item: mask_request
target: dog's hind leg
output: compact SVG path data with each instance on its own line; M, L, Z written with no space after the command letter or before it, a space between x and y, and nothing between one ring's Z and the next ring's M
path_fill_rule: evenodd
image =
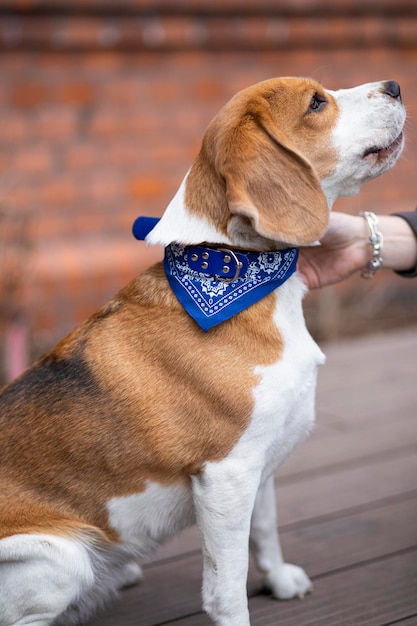
M0 540L0 626L48 626L73 603L94 585L94 575L88 551L81 541L71 536L35 533L30 533L10 536Z
M143 580L143 573L142 569L139 564L134 561L129 561L123 568L120 578L120 587L125 588L133 586L137 584Z
M270 590L273 596L279 599L289 599L295 597L302 597L312 589L312 584L302 568L284 562L278 534L274 482L274 478L270 477L264 484L259 487L252 516L250 539L250 545L258 567L265 577L265 584Z

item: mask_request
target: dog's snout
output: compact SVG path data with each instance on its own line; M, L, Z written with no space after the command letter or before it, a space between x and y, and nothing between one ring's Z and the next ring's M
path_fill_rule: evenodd
M388 81L384 83L383 88L383 93L395 99L401 100L401 96L400 85L395 81Z

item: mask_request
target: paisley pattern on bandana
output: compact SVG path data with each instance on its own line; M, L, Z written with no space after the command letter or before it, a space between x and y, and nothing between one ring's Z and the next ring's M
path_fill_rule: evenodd
M215 276L193 270L188 266L188 248L175 243L165 247L164 269L170 285L180 302L202 329L206 331L228 319L250 306L284 283L295 272L298 255L298 249L292 248L280 251L266 252L245 252L239 251L239 256L244 257L246 269L233 283L222 280Z

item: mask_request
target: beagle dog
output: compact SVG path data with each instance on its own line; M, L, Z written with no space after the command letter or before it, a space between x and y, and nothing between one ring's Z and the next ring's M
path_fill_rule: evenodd
M316 370L325 358L305 327L301 303L305 288L296 271L297 247L315 245L325 231L331 206L339 196L355 194L363 183L392 167L402 150L405 113L397 82L383 81L339 91L327 91L316 81L303 78L273 78L239 92L209 124L199 154L161 220L145 235L148 243L166 247L165 260L144 272L1 393L0 421L0 626L61 626L85 623L108 598L140 576L140 565L160 543L196 521L201 532L204 561L202 591L204 608L217 626L249 626L246 587L249 545L275 599L306 595L313 586L302 568L284 562L277 532L273 478L275 470L313 425Z

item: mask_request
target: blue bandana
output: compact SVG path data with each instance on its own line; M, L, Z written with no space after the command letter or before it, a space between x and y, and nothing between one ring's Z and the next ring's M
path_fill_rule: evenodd
M205 331L225 321L263 298L285 282L295 272L298 255L298 248L291 248L280 251L265 252L239 251L223 247L185 246L174 243L165 248L164 269L169 283L176 296L187 312L198 324ZM149 231L147 226L155 225L155 220L145 225L140 217L134 228L134 235L139 239L144 238ZM141 228L137 227L140 219Z

